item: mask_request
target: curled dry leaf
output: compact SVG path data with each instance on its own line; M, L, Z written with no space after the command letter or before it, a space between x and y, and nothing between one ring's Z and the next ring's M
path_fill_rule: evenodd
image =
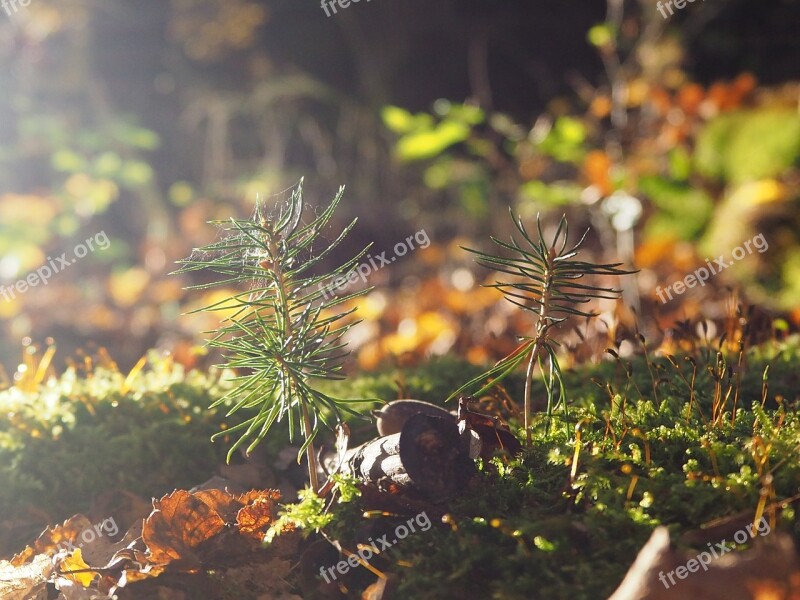
M191 567L199 567L200 561L193 549L221 532L225 526L225 521L214 509L199 498L184 490L178 490L153 502L154 510L145 520L142 536L148 550L148 561L154 565L162 565L179 560Z
M39 536L32 546L27 546L24 550L13 557L10 563L16 566L21 566L29 562L36 556L41 554L54 555L60 550L66 550L70 551L81 544L80 539L82 532L88 529L92 529L92 523L87 517L81 514L77 514L64 521L61 525L46 528Z
M252 501L241 508L236 515L236 523L241 534L252 537L259 540L263 539L266 530L275 518L277 510L277 506L275 494L264 493L260 493L258 497L252 499Z
M236 496L236 500L243 506L254 502L261 499L266 498L274 502L278 502L281 497L280 492L273 490L259 490L253 489L248 492Z
M84 515L76 515L62 524L45 530L33 544L9 561L0 561L0 599L43 600L47 597L47 583L54 580L64 599L82 600L96 597L98 593L103 597L132 583L169 574L181 574L235 555L250 556L257 545L251 539L260 540L276 515L280 493L273 490L253 490L237 496L217 488L193 492L177 490L153 502L153 510L147 518L136 520L120 542L113 544L105 538L94 543L82 543L81 533L93 526Z
M221 490L208 489L196 492L178 490L154 502L154 510L144 523L142 538L148 550L148 562L152 565L165 565L174 561L181 561L183 566L194 568L203 562L197 552L199 546L224 531L227 525L236 525L244 535L261 539L263 532L275 518L280 493L272 490L255 490L236 496Z
M227 524L235 523L237 514L245 503L238 498L225 491L217 489L208 489L192 493L194 497L200 500L215 511L223 520Z

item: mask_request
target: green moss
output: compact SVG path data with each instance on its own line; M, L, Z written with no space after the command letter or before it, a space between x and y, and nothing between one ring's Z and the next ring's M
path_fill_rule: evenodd
M654 527L663 523L677 536L711 520L749 510L755 513L762 490L776 500L794 495L800 478L800 465L793 459L800 443L800 420L794 411L799 401L795 381L800 354L796 338L784 344L767 344L746 354L740 382L736 422L730 420L731 399L724 417L716 423L709 422L714 400L714 380L705 368L716 364L717 354L700 349L692 358L700 365L694 388L695 402L689 406L690 391L677 372L678 367L689 380L689 361L677 360L675 368L666 358L651 359L649 368L643 357L618 363L614 361L568 373L566 380L571 406L568 414L558 410L548 428L544 416L538 416L533 444L520 459L507 464L498 461L482 466L476 483L448 505L451 522L410 536L388 550L379 567L399 575L399 597L432 598L480 597L502 599L529 598L534 589L538 597L606 598L617 586ZM358 511L335 509L338 521L333 524L345 546L363 542L351 533L359 530ZM770 363L770 398L779 393L786 399L780 407L770 400L761 408L762 374ZM780 527L800 537L794 511L788 510L780 518ZM723 391L737 382L735 369L728 375L724 364ZM775 467L771 486L760 476ZM572 473L576 445L580 448L574 479ZM658 402L654 400L653 379L657 380ZM736 356L724 359L734 367ZM763 449L768 460L758 458ZM575 433L580 423L580 441Z
M146 498L161 495L173 489L197 485L213 475L215 466L224 461L224 447L220 444L212 445L208 440L226 420L222 411L207 411L207 406L223 392L217 376L197 372L185 373L180 366L152 356L148 367L126 383L124 374L99 368L87 378L78 378L72 370L33 393L24 393L15 388L0 393L0 414L7 415L0 423L0 504L5 522L16 524L11 533L0 532L0 552L7 553L36 537L43 527L42 515L51 525L77 512L85 512L96 499L109 491L124 490Z
M503 599L529 598L534 589L539 597L601 598L613 591L656 524L668 525L676 542L681 534L711 520L756 509L762 491L777 500L794 495L800 478L800 463L795 459L800 442L797 383L800 352L797 337L780 344L770 343L745 353L741 378L736 374L737 356L727 357L721 384L724 391L740 382L737 418L731 423L732 395L723 418L711 423L716 383L705 367L717 365L716 353L699 348L691 357L699 366L691 405L689 388L676 369L689 381L691 363L679 357L673 366L666 358L604 361L597 366L565 372L570 412L557 409L549 425L543 415L537 415L532 445L516 461L480 463L476 481L446 507L452 520L410 535L370 562L377 568L398 576L398 597L431 598L477 597ZM211 445L207 439L226 421L222 413L204 409L225 391L215 375L183 372L178 366L153 358L148 368L125 385L122 374L99 370L84 380L69 372L34 395L12 390L0 393L0 410L15 415L0 426L0 499L7 521L25 520L29 506L46 511L55 521L87 507L93 499L115 486L148 497L204 481L224 459L225 444ZM329 390L341 397L398 398L398 380L406 396L442 403L450 391L479 372L479 368L449 357L406 371L392 369L338 383ZM361 499L352 492L347 502L335 503L322 523L329 537L351 549L368 541ZM375 579L367 570L357 567L347 585L355 594ZM800 528L791 508L779 518L778 526L800 540ZM769 363L769 396L762 409L762 374ZM505 381L511 397L521 398L520 377ZM400 520L372 515L373 522L389 527L408 519L408 514ZM273 456L287 440L275 438L264 451ZM19 531L17 536L28 541L37 533ZM544 395L541 387L535 388L534 399ZM771 483L761 475L772 472ZM306 518L320 511L308 509Z

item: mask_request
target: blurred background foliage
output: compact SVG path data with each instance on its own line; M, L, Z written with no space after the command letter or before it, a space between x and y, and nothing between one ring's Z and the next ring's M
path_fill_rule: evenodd
M351 335L360 368L455 351L479 363L507 353L527 322L480 284L485 278L460 248L508 231L507 206L532 219L540 211L552 220L565 211L576 228L592 225L591 243L597 258L629 260L643 270L624 292L643 329L658 336L677 318L722 318L728 285L740 286L744 295L800 324L800 39L800 3L796 0L732 0L691 4L665 21L650 0L508 0L378 1L353 5L328 18L318 4L287 0L167 0L140 4L118 0L35 0L11 15L0 15L0 281L7 287L101 230L112 240L109 250L93 252L50 281L0 303L1 357L7 382L14 378L21 345L53 338L61 347L55 365L105 346L121 367L130 368L150 347L167 350L189 367L202 360L198 333L213 327L207 314L180 316L210 299L185 294L186 281L170 275L175 261L216 235L205 221L248 214L256 198L279 194L305 174L307 197L324 203L343 182L348 186L339 219L360 218L351 247L374 241L376 254L424 228L433 243L369 278L375 290L359 300L363 322ZM770 247L666 306L656 299L654 285L679 280L709 259L726 253L760 232ZM612 305L600 309L632 328L633 315Z

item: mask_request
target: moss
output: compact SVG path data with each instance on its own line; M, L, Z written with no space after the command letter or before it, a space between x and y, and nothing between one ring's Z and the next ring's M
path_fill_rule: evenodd
M217 376L195 372L185 373L180 366L153 356L148 368L128 381L120 372L98 369L87 378L77 378L71 370L33 393L24 393L14 388L0 393L0 412L9 416L0 422L0 500L6 523L14 523L14 529L0 538L0 552L6 553L35 538L47 522L56 523L77 512L84 512L102 495L113 490L124 490L146 498L161 495L177 487L191 487L209 478L224 459L225 447L221 444L212 445L208 439L225 423L224 412L207 410L207 406L223 392Z
M712 423L715 381L705 368L716 364L716 353L700 351L692 357L700 366L694 388L695 401L689 405L690 389L677 372L690 364L678 359L676 368L665 358L651 359L650 367L642 357L620 363L609 361L596 367L567 372L566 381L571 406L568 413L558 410L549 424L542 415L536 420L533 444L518 461L484 464L473 487L450 502L450 522L411 536L389 549L381 567L399 576L398 597L433 598L480 597L502 599L529 598L534 589L539 597L604 598L614 590L656 525L667 525L676 537L715 518L755 509L763 492L774 500L794 496L800 476L800 466L793 458L800 442L796 377L800 355L796 338L782 344L768 344L748 352L740 381L738 410L734 423L730 418L731 399L722 418ZM358 511L335 509L344 545L365 542L352 536L358 529ZM785 397L781 406L770 400L761 409L762 374L767 363L770 367L770 398L777 394ZM800 538L800 531L792 509L780 516L780 527ZM723 393L738 386L735 370L722 379ZM761 476L776 466L771 484ZM654 399L652 371L659 382ZM577 468L573 464L576 446L579 450ZM733 365L736 356L724 358Z
M674 367L667 359L632 359L630 367L613 360L565 373L570 411L556 410L550 423L542 414L536 418L532 445L517 460L482 462L475 483L446 506L450 520L406 537L373 561L374 566L397 577L398 597L428 598L475 597L504 599L529 598L533 589L539 597L601 598L613 591L656 524L667 524L677 542L681 534L715 518L755 510L762 493L776 500L796 494L800 466L795 458L800 440L796 379L800 357L797 338L784 343L764 345L748 352L739 384L738 416L731 422L731 399L722 418L712 423L715 382L705 367L716 365L716 354L699 349L692 356L699 366L693 394L676 369L687 375L690 362L679 359ZM154 358L147 369L127 383L120 373L98 370L85 380L68 373L33 395L10 390L0 394L0 409L14 414L0 430L0 475L6 483L0 490L6 520L24 519L30 506L45 511L54 521L86 508L93 498L116 486L146 497L204 481L224 459L225 444L211 445L207 440L226 420L221 412L204 409L225 391L215 374L184 373L178 366ZM398 379L406 396L442 403L450 391L477 373L478 368L448 357L408 371L391 369L331 385L331 391L342 397L376 397L387 401L398 397ZM348 502L334 503L327 532L348 548L366 542L361 500L354 493ZM778 526L800 540L800 528L791 507L779 519ZM355 594L375 579L371 573L359 567L348 584ZM268 437L265 451L274 453L288 442L279 435ZM762 373L769 363L769 398L761 408ZM735 370L721 379L724 391L738 383ZM520 398L519 378L509 379L510 396ZM654 397L651 369L660 381ZM373 518L393 527L392 516ZM37 532L15 532L25 541Z

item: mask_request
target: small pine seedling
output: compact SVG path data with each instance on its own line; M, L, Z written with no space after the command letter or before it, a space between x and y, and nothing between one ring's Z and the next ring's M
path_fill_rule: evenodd
M547 415L552 415L555 388L558 384L560 400L564 399L562 376L554 346L556 342L551 335L551 330L571 316L592 317L598 314L583 309L582 305L599 298L617 299L621 290L579 283L585 278L593 276L616 276L636 273L618 268L623 263L599 264L575 260L589 229L575 245L568 249L568 224L564 215L549 246L545 241L538 215L537 220L538 240L534 240L526 230L520 218L513 218L514 225L522 237L522 244L513 235L508 243L493 237L492 241L500 247L513 253L513 257L504 257L464 248L477 256L476 262L499 272L518 277L517 281L499 281L489 286L501 290L508 301L536 315L536 324L531 336L521 336L521 344L511 353L485 372L469 381L450 396L449 400L482 382L487 382L472 395L479 396L499 383L522 363L527 362L524 397L524 424L528 445L531 440L531 389L535 365L540 366L548 396ZM543 368L542 359L543 355L549 364L547 371Z
M292 441L298 422L304 441L297 460L306 452L311 490L318 491L317 458L313 443L321 422L331 429L340 421L342 411L357 414L346 405L351 401L335 398L319 390L315 384L321 380L343 380L342 365L349 354L342 336L355 324L341 322L356 309L344 310L340 305L368 290L337 297L325 297L323 283L345 276L354 269L369 247L338 267L325 273L313 274L314 269L337 247L355 224L355 219L331 242L323 242L321 251L313 252L343 195L342 187L331 203L309 223L302 224L303 203L301 181L288 200L279 202L270 213L262 203L257 203L253 217L248 220L212 221L223 229L223 236L216 242L194 251L190 257L179 262L182 266L177 273L208 270L223 276L219 281L192 286L188 289L206 289L217 285L245 289L199 310L231 312L212 333L207 345L222 349L225 363L219 366L235 370L234 387L211 407L230 402L234 403L227 415L250 408L256 413L242 423L214 435L211 440L237 432L242 433L228 453L228 461L237 449L249 440L246 452L250 453L265 437L274 423L285 420Z

